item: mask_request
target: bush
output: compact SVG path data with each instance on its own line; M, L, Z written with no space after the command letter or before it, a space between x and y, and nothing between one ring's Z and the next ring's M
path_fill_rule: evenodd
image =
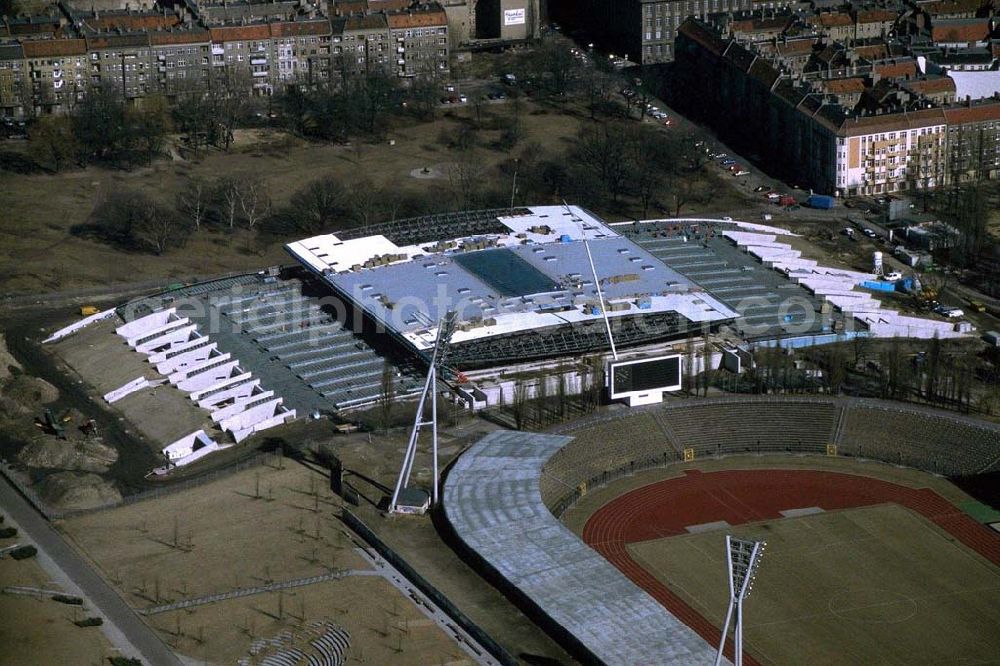
M28 545L14 550L10 554L13 559L17 560L21 560L33 557L37 554L37 550L34 546Z
M103 619L99 617L87 617L87 618L80 620L74 622L77 626L82 627L101 626L103 623Z
M111 666L142 666L142 662L138 659L118 656L108 658Z
M16 536L18 532L16 528L12 527L7 527L0 530L0 538L11 538Z

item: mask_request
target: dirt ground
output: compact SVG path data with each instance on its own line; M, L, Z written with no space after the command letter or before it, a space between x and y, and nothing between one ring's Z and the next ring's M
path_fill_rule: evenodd
M77 376L93 387L96 395L101 396L141 376L153 378L157 376L145 357L128 347L124 339L113 332L118 324L117 318L97 323L83 329L76 334L51 345L49 349L67 363ZM139 433L140 439L147 440L150 446L158 451L175 440L199 429L210 430L214 425L206 411L201 409L182 392L168 384L132 393L112 405L111 409L122 414Z
M629 552L639 563L717 627L722 625L728 600L725 582L725 532L742 538L766 540L767 546L749 599L745 602L744 639L747 650L763 664L989 663L1000 653L1000 635L995 631L1000 615L994 600L1000 585L1000 572L984 558L975 555L920 516L898 505L883 505L738 526L731 529L652 540L628 545Z
M413 170L454 161L437 137L454 134L459 123L446 116L429 123L399 127L377 144L358 142L351 146L311 143L281 134L268 133L266 142L254 142L254 131L244 132L231 153L207 152L198 160L163 160L128 173L95 167L52 175L3 173L4 188L0 188L0 208L6 212L0 219L0 293L54 291L145 279L180 279L253 269L289 260L281 245L294 238L267 238L274 241L263 247L250 233L203 229L192 236L185 247L160 256L123 252L105 244L71 235L72 226L85 223L96 204L110 193L123 188L142 189L170 206L188 177L210 180L223 174L255 173L266 177L276 206L283 205L292 192L320 175L331 174L349 183L364 177L376 185L389 185L400 191L442 194L448 179L419 179L409 176ZM547 149L562 149L564 141L577 132L577 118L554 113L533 114L526 104L523 146L535 141ZM506 152L480 147L475 149L475 161L488 168L507 158ZM480 131L484 145L490 142L495 131ZM497 107L483 113L509 113ZM471 108L458 112L470 117Z
M298 633L312 622L326 620L345 629L350 635L351 648L346 663L380 665L393 663L470 665L474 663L468 655L382 577L351 577L286 591L236 599L186 610L163 613L150 617L151 623L177 652L190 658L213 663L230 664L249 655L250 644L256 639L272 638L286 632ZM308 652L308 642L299 640L298 647Z
M358 544L339 520L339 499L330 493L326 477L287 459L280 465L262 466L155 500L67 519L59 527L90 558L130 604L138 609L234 589L346 570L370 572L371 566L356 551ZM348 629L352 637L351 663L461 663L467 656L443 631L428 623L411 602L382 579L361 573L316 585L221 602L188 610L151 615L152 624L185 656L228 664L249 650L252 637L264 637L317 620L329 620ZM393 440L389 448L403 445Z
M52 664L78 664L82 666L97 666L107 663L107 657L118 654L99 627L76 627L73 622L86 616L78 607L56 602L47 597L40 598L0 593L0 665L21 666L48 666ZM51 590L61 590L34 559L18 561L6 557L0 561L0 590L9 586L25 586ZM2 540L0 547L11 545L10 540Z

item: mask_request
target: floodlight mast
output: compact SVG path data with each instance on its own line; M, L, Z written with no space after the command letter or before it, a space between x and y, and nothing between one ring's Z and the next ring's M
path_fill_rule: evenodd
M409 439L403 463L388 508L389 513L396 513L398 509L398 500L401 491L408 486L416 453L421 427L431 425L432 433L433 484L432 491L432 504L438 504L439 471L437 417L437 392L436 388L438 368L443 364L454 329L457 317L455 311L449 311L439 320L437 334L424 387L420 397L412 430ZM429 421L425 420L425 404L429 395L431 403L431 417Z
M571 216L572 221L576 222L580 231L591 269L598 298L605 325L611 351L614 360L618 361L618 356L602 292L595 265L589 245L587 233L583 226L582 221L572 210L567 202L563 199L563 203L567 211Z
M743 624L743 602L749 594L766 543L734 538L727 534L726 539L728 578L730 599L722 630L715 666L720 666L722 662L727 634L734 612L736 617L734 632L734 666L742 666L743 646L742 628Z

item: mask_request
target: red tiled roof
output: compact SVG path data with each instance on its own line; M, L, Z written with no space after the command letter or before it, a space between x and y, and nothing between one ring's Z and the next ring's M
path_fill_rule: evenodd
M945 124L945 117L942 109L931 109L922 111L887 114L879 116L871 116L849 119L844 122L842 129L848 136L856 136L891 131L907 130Z
M824 13L815 18L822 27L826 28L853 25L853 20L849 14L831 13Z
M385 29L387 25L386 19L384 14L381 13L362 16L347 16L345 24L345 32L350 31L361 31Z
M777 43L776 52L785 55L806 55L812 53L816 42L812 37L805 39L801 39L789 40L784 43Z
M932 28L932 41L937 42L976 42L986 40L990 33L989 19L959 19L951 20L946 19L936 21Z
M129 31L146 29L151 30L173 27L180 23L180 18L175 14L148 13L144 14L106 14L95 17L87 17L82 20L87 26L95 30L110 30L118 28Z
M892 62L874 63L872 69L882 77L889 79L911 77L917 75L917 66L915 61L911 60L906 60L901 62Z
M329 35L331 31L330 21L324 20L287 22L271 23L271 34L276 37L307 35Z
M156 31L149 34L151 45L158 45L183 44L202 43L207 43L211 41L210 33L206 30L184 30L182 31Z
M36 40L22 42L25 58L32 58L58 56L83 55L87 54L87 47L86 40L82 39L52 39L50 40Z
M934 2L919 3L919 6L931 16L963 14L976 14L980 8L993 4L988 0L939 0Z
M944 110L944 114L950 124L964 124L1000 120L1000 102L990 102L990 103L948 108Z
M368 4L371 11L395 11L405 9L412 4L411 0L369 0Z
M956 92L956 85L954 80L947 76L942 76L929 79L919 79L906 82L906 86L912 90L924 94L928 94Z
M828 93L841 94L858 94L864 92L865 88L864 79L859 77L851 77L853 78L836 79L828 80L823 83L823 86Z
M882 44L876 44L859 46L855 46L854 49L855 53L861 57L871 60L877 60L886 58L890 54L886 44Z
M447 17L444 11L439 7L430 10L414 11L410 10L388 13L387 17L389 28L394 29L435 26L442 26L447 25Z
M211 27L210 31L212 42L225 42L270 39L270 27L266 24L256 24L258 25Z
M147 33L132 33L121 35L114 34L100 35L88 35L85 39L89 50L115 48L148 46L149 42L149 38Z
M860 11L857 14L857 23L895 22L898 16L896 12L880 9Z
M333 10L335 16L346 16L354 14L367 14L369 9L368 4L365 0L350 0L343 2L338 1L334 3Z

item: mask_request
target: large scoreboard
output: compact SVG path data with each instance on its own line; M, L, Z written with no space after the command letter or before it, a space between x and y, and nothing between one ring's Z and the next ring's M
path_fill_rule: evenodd
M612 361L608 366L609 396L612 400L629 399L633 404L638 399L649 398L648 402L662 400L662 392L680 390L682 385L681 378L681 354L673 354L666 356L625 361Z

